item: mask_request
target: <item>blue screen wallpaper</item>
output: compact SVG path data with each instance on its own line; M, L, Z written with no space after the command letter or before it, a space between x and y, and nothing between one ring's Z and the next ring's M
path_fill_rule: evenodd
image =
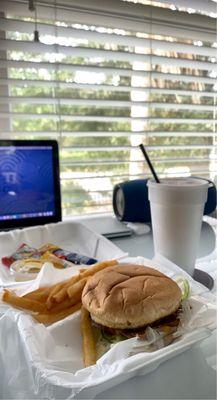
M27 218L54 215L55 210L54 193L54 183L53 170L52 151L52 147L21 147L0 147L0 220Z

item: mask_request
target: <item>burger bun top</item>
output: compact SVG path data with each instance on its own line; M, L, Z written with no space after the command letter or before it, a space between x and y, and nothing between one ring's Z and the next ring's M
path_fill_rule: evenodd
M107 268L98 272L93 276L89 278L83 290L82 297L82 305L90 312L92 320L97 323L110 328L125 329L135 329L152 323L171 314L177 310L181 302L182 293L178 285L171 279L157 270L147 267L139 265L125 263Z

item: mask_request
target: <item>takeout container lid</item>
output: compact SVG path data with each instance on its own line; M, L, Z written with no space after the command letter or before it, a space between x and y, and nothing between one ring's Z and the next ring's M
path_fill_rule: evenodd
M15 275L11 274L9 269L1 264L1 257L11 254L19 247L21 243L26 243L37 249L46 243L52 243L58 245L60 248L95 258L99 261L114 258L122 257L126 254L109 240L91 229L84 224L76 221L64 221L58 223L13 230L8 232L0 232L0 285L5 286L12 285L18 285L15 281ZM17 279L22 280L26 277L17 273Z

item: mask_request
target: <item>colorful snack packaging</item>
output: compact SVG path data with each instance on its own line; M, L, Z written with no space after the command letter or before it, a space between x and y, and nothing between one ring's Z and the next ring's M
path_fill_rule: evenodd
M39 258L41 254L40 254L38 250L34 248L27 245L28 244L22 243L17 250L12 254L11 255L2 257L2 262L5 266L10 267L12 263L18 260L33 258Z
M83 255L65 250L61 249L60 249L53 251L53 254L59 258L64 259L73 263L77 265L83 264L87 265L91 265L96 263L97 261L96 259Z
M97 262L99 260L94 259L94 258L83 255L77 253L62 249L56 245L49 243L47 243L38 249L38 251L42 253L46 252L47 253L51 253L57 257L63 260L65 260L77 265L83 264L87 265L91 265Z
M59 246L49 243L42 246L38 249L36 249L24 243L14 252L14 253L8 256L2 257L2 262L5 266L10 267L12 263L18 260L33 259L40 259L44 261L50 261L54 263L54 266L61 268L66 268L72 263L78 265L83 264L87 265L91 265L97 262L97 260L93 258L73 252L66 250L61 249ZM58 258L60 261L59 263L57 262ZM53 254L53 259L51 259Z

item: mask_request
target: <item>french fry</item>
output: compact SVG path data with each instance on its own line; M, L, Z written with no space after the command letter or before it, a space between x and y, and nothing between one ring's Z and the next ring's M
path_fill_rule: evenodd
M69 264L68 262L60 258L59 258L53 254L48 251L41 256L41 258L42 260L49 261L53 263L54 267L61 269L64 269L66 266L66 264L70 265ZM71 264L73 265L72 262Z
M118 264L118 261L116 260L107 260L109 261L105 261L94 264L93 266L87 269L83 272L80 274L82 278L94 275L97 272L107 267L113 266Z
M81 307L81 303L78 303L74 305L73 306L59 312L51 314L52 313L48 314L40 313L36 315L33 315L34 319L40 323L47 324L51 324L58 321L63 319L79 310Z
M81 297L77 296L76 298L68 298L63 301L60 303L53 303L51 308L50 309L46 311L46 314L53 314L64 310L76 304L81 301Z
M57 287L54 291L49 297L46 304L47 304L48 309L52 308L52 302L54 301L58 303L60 303L67 298L67 294L70 296L67 289L75 283L80 280L86 277L90 276L99 271L102 269L106 268L106 267L118 264L119 263L115 260L112 260L108 261L100 262L91 267L87 269L83 269L83 271L69 279L64 286Z
M58 303L60 303L68 297L67 292L68 287L72 285L78 281L79 281L80 277L80 274L78 274L69 279L64 286L52 296L52 299L56 301Z
M46 305L35 300L27 299L29 298L20 297L15 294L14 293L7 290L4 290L2 298L3 301L15 307L24 309L29 310L35 312L45 312L46 310Z
M83 341L83 356L85 368L96 363L96 344L94 338L94 336L91 324L89 312L82 306L81 311L81 330Z
M34 291L30 292L23 296L23 298L26 298L31 300L35 300L41 302L42 302L46 301L50 293L50 288L48 287L42 287L44 288L40 288Z
M46 304L47 308L49 309L51 308L54 301L53 295L54 296L59 291L63 288L66 283L67 282L62 282L57 284L56 284L51 287L50 289L50 293L47 299Z
M81 300L81 296L82 292L87 280L87 278L84 278L79 281L75 283L67 288L67 293L70 299L71 298L72 298L78 301L79 297Z

